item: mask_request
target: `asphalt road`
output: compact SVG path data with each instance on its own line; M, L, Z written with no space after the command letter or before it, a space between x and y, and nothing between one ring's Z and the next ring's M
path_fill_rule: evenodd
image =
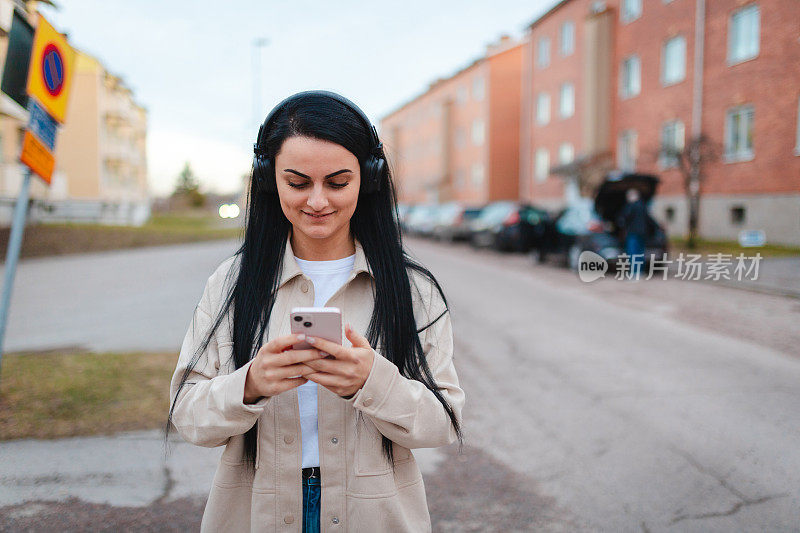
M800 300L681 280L652 280L634 283L605 279L585 285L572 273L548 266L532 266L525 257L474 251L465 246L409 240L410 249L439 277L450 303L456 343L456 366L467 396L464 455L458 456L453 446L435 451L419 450L435 531L798 531L800 523ZM27 349L80 344L93 349L177 349L208 274L236 248L231 241L21 262L5 349ZM169 524L169 518L202 508L203 482L191 483L195 492L181 487L180 464L169 469L152 459L150 491L129 499L59 489L59 473L13 471L2 464L19 463L33 442L0 444L0 471L0 514L0 529L44 525L51 516L76 526L101 517L109 524ZM91 464L60 479L105 479L109 486L126 478ZM9 498L14 483L27 489L34 505ZM40 489L46 483L61 501L49 504ZM67 449L91 454L92 446L82 442ZM194 526L200 518L195 514L179 525ZM71 494L82 498L64 503Z

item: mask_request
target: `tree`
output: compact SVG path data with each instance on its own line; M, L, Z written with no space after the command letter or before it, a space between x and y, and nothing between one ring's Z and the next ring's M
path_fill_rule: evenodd
M674 163L682 175L684 192L686 196L689 214L688 221L688 234L687 245L688 249L694 249L697 243L700 211L701 187L704 177L703 168L706 164L717 160L721 151L721 146L713 141L706 135L702 133L692 139L684 146L676 146L663 142L657 154L661 161L670 161Z
M576 157L569 163L556 166L550 168L549 172L556 175L566 176L564 178L574 180L582 197L589 198L593 198L603 180L610 171L614 169L613 154L609 151L600 151L589 155L583 155Z
M206 199L205 194L201 193L199 183L190 166L189 162L186 162L183 169L178 176L175 188L172 196L185 201L192 207L201 207L205 205Z

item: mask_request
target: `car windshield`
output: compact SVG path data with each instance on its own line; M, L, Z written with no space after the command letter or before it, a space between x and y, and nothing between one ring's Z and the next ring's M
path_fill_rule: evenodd
M573 235L580 235L589 233L589 223L593 220L599 220L599 217L595 211L591 200L582 198L567 207L558 219L556 223L557 230L562 234Z
M439 221L443 223L448 223L454 220L458 215L462 208L456 202L451 204L445 204L440 207L439 212Z
M503 221L508 216L510 212L516 208L515 204L506 202L488 205L482 212L479 217L480 221L488 225L497 224Z
M469 208L464 210L463 216L465 220L471 220L477 218L480 214L482 210L482 208Z
M409 220L413 222L423 220L429 216L434 207L429 205L416 205L409 215Z

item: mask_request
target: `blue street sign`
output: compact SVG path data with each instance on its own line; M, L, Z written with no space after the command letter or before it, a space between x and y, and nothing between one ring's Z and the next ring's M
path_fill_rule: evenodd
M739 234L739 238L738 238L740 246L745 247L760 247L766 245L766 238L764 230L742 230Z
M47 146L52 153L54 149L56 137L57 126L56 122L33 97L30 97L28 108L30 113L30 117L28 127L31 132L43 143Z

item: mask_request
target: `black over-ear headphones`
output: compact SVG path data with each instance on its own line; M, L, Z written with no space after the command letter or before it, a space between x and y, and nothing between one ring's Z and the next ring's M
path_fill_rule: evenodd
M257 141L254 145L253 178L260 191L268 193L277 193L276 175L273 158L267 156L265 144L271 121L276 114L288 104L301 97L312 95L327 97L344 104L359 116L370 133L370 151L367 158L361 166L361 183L359 195L377 192L386 178L387 170L387 164L382 144L379 139L375 128L361 109L348 99L336 93L322 90L311 90L297 93L283 100L269 113L259 130Z

